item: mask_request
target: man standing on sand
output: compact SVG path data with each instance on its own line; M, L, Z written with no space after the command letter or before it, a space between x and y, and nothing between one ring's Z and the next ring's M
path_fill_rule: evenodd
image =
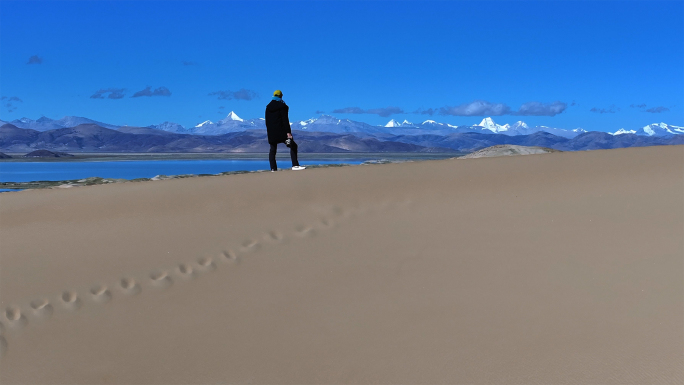
M294 142L288 117L289 107L282 101L282 91L276 90L273 95L272 101L267 105L265 113L265 120L267 129L268 141L270 145L269 159L271 172L277 171L276 155L278 143L284 143L290 148L290 152L292 164L292 170L303 170L306 168L299 165L297 158L297 144Z

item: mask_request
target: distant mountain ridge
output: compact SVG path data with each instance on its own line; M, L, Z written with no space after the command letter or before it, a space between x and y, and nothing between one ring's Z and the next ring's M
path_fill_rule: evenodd
M661 136L666 136L673 135L684 134L684 127L675 126L662 123L654 123L643 127L636 131L636 135Z
M322 115L317 118L292 122L292 129L305 131L328 132L340 134L351 133L360 137L383 137L399 135L447 135L470 132L489 134L501 134L510 136L529 135L538 132L545 132L569 139L588 132L581 128L570 130L544 126L531 127L523 121L502 125L495 123L491 117L486 117L476 124L457 126L430 120L415 124L405 120L401 123L393 119L384 125L376 126L348 119L339 119L329 115ZM181 134L206 135L221 135L255 129L265 129L265 122L263 118L251 119L243 119L232 110L225 118L215 122L208 120L188 128L176 123L168 122L147 126L148 128ZM0 125L10 123L17 127L42 131L73 127L83 124L92 124L111 129L122 129L129 126L119 126L100 122L82 117L67 116L61 119L55 120L45 117L35 120L24 118L6 122L0 120ZM651 136L664 137L684 134L684 127L676 126L663 123L654 123L640 128L628 130L624 128L608 134L615 135L634 134L642 136Z
M573 138L568 138L541 131L526 135L509 135L498 133L466 132L453 132L447 135L425 134L389 134L383 131L383 127L369 126L379 130L376 134L349 131L356 128L349 121L335 120L336 124L342 132L338 133L292 129L302 152L470 152L491 146L503 144L546 147L566 151L619 148L625 147L684 144L684 135L652 136L629 134L614 135L603 132L588 132L580 134ZM0 125L0 151L11 152L28 152L38 149L46 149L54 151L83 152L268 152L268 146L265 129L242 130L219 135L204 135L184 133L175 133L147 127L133 127L125 126L115 130L92 124L82 124L77 126L43 131L19 128L11 124ZM313 121L304 127L317 124Z
M240 132L253 129L266 129L265 124L263 119L257 119L245 120L241 118L232 110L225 118L215 122L208 120L202 122L192 127L186 128L179 124L170 122L165 122L158 125L151 125L146 127L150 128L167 131L175 133L199 135L222 135L228 133Z
M36 120L25 118L18 119L8 122L0 120L0 126L9 123L20 128L33 129L39 131L45 131L62 128L73 127L83 124L95 124L101 127L112 129L117 129L119 126L109 124L96 121L85 117L67 116L57 120L48 118L44 116Z
M229 133L221 135L201 135L172 133L147 127L123 127L119 130L108 129L94 124L83 124L75 127L63 128L41 132L36 130L19 128L11 124L5 124L0 127L0 149L9 152L27 152L39 149L48 149L54 151L85 152L216 152L268 152L269 148L265 130L249 130ZM301 152L333 153L338 152L449 152L454 150L446 148L433 148L410 143L390 141L367 137L361 138L353 135L316 132L295 132Z

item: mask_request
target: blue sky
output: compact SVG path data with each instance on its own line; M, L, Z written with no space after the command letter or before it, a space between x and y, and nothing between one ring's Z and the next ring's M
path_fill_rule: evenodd
M376 124L385 124L390 118L418 122L428 119L454 124L474 124L489 115L500 124L522 120L532 125L607 131L636 128L659 121L684 127L684 1L523 1L353 2L103 1L0 1L0 119L82 116L109 123L144 126L169 121L191 126L205 120L218 121L233 109L243 118L261 117L274 89L282 89L293 121L325 114Z

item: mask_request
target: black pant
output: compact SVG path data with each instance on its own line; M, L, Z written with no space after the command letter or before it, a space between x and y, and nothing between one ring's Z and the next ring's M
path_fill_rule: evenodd
M277 148L277 144L270 143L269 159L270 165L271 170L277 170L276 156ZM299 166L297 156L297 152L298 146L293 140L290 147L290 151L292 166ZM280 142L283 143L285 142Z

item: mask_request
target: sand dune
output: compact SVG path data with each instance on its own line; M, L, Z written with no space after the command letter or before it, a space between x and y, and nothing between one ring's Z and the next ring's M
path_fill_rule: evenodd
M504 144L506 145L497 145L485 148L460 157L460 159L466 159L488 157L510 156L519 155L544 154L545 153L560 152L557 150L550 148L535 146L525 146Z
M676 384L684 381L684 145L599 151L361 166L116 184L0 194L0 382L4 384L70 383L87 384L178 384L217 383L326 384L339 383Z

